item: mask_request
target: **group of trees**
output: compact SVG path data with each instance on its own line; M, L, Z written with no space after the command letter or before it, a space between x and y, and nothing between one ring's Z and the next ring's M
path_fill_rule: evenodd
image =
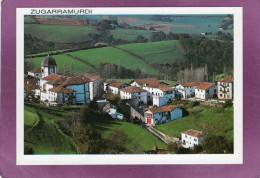
M169 152L179 154L194 154L201 153L214 154L233 153L233 141L229 140L222 136L210 135L206 137L205 138L202 145L195 145L193 149L189 148L185 148L181 146L178 146L176 142L172 142L168 144L168 148Z
M73 139L76 145L76 149L78 154L109 154L130 153L143 152L142 148L138 142L133 142L124 131L120 129L116 129L111 132L106 138L102 138L101 133L93 127L89 121L90 118L94 118L98 119L98 118L102 117L102 119L112 119L109 115L105 114L101 114L94 109L89 106L82 106L79 111L75 112L71 112L64 115L64 119L56 122L62 131ZM133 147L128 147L129 143L131 143ZM30 152L30 150L27 151Z
M127 79L145 77L147 76L145 69L145 67L141 70L137 68L127 69L121 66L120 64L120 60L118 60L118 65L109 63L101 63L98 68L99 73L101 74L102 78L118 78Z
M212 82L215 80L215 75L219 74L224 73L233 69L233 44L231 43L222 42L215 40L209 40L201 38L194 38L183 36L179 36L179 46L183 52L183 56L182 59L175 59L172 63L164 64L152 64L153 67L162 73L166 75L168 79L180 82L190 81L195 80L207 81Z

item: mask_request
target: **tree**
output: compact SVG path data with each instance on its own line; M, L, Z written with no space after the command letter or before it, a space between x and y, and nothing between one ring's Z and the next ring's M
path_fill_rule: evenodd
M118 78L120 78L121 74L121 69L120 58L118 61L118 68L117 66L118 71L117 69L118 74Z
M70 75L73 76L74 74L74 68L73 63L70 63Z
M28 71L34 69L35 65L34 60L31 58L26 58L24 61L24 72L26 75Z
M233 143L232 141L228 141L225 137L221 136L211 135L206 137L203 142L203 150L207 152L208 153L212 154L221 153L233 153Z
M107 147L109 151L110 152L119 154L121 152L125 152L127 150L126 147L126 142L127 144L130 140L127 135L124 131L120 129L117 129L115 130L111 133L110 134L108 137L107 143L109 143L109 145L107 145Z
M33 148L27 145L25 145L24 148L24 154L26 155L30 155L34 154L34 152Z
M60 74L60 66L61 65L57 64L57 74Z
M178 149L177 143L175 142L171 142L166 146L168 147L168 151L172 153L176 153L176 152Z
M66 62L64 60L63 67L63 75L67 74L66 73Z

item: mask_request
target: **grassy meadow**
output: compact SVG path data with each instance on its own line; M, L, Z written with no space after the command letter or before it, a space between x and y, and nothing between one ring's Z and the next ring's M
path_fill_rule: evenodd
M154 31L147 30L143 30L127 29L115 29L110 31L113 36L115 39L119 39L131 41L136 39L138 35L144 36L145 38L149 38Z
M31 34L31 36L36 37L39 39L49 42L67 43L76 42L82 42L90 40L89 35L91 33L95 34L99 33L95 30L89 27L85 26L74 26L58 25L54 25L34 24L25 24L25 28L24 30L26 34Z
M166 144L165 144L145 129L140 126L132 124L132 123L121 121L111 120L113 119L94 118L96 119L89 120L88 119L89 123L93 125L95 129L99 130L103 138L107 138L111 132L117 129L122 129L128 136L132 141L133 142L137 142L141 146L144 151L151 150L152 150L154 145L157 145L159 149L160 148L166 149ZM130 148L132 145L132 143L130 143L126 146Z
M189 129L193 129L201 131L205 133L224 136L230 139L233 139L233 107L225 108L227 109L218 108L214 108L209 106L205 106L199 105L187 110L190 112L190 115L185 117L174 120L164 124L157 125L155 126L157 129L170 136L179 137L180 139L181 135L181 132Z
M73 52L69 52L68 54L72 55L84 60L89 63L97 67L98 67L100 63L105 62L114 64L118 64L119 59L120 61L121 66L127 69L130 69L137 68L141 70L145 67L147 75L148 74L154 75L159 73L158 72L158 71L136 58L118 49L116 49L112 47L103 47L101 48L89 49L85 50L81 50Z
M178 44L178 40L171 40L167 41L163 41L144 43L138 43L116 46L123 49L124 49L133 53L143 58L146 62L151 63L160 63L158 64L170 63L174 61L174 59L181 59L182 57L182 51L179 49Z
M64 54L61 54L57 55L51 55L55 60L57 64L60 68L60 72L64 71L63 70L64 61L66 64L66 71L70 71L70 66L73 62L74 72L81 73L88 72L92 72L93 70L92 68L85 64L72 58L67 56ZM34 58L31 58L34 60L35 68L39 68L44 57L38 57Z

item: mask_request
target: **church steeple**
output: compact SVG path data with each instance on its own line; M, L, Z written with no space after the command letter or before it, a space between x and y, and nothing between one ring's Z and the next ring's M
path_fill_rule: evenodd
M41 78L43 78L47 76L51 73L55 73L56 75L56 62L54 58L52 58L49 54L42 60L41 65Z

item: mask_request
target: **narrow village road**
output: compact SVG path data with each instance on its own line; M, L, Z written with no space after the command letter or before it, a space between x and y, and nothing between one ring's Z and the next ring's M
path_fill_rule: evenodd
M151 126L147 125L143 123L142 122L142 127L146 129L151 133L156 136L156 137L162 141L167 144L170 142L180 142L179 138L174 137L170 137L167 135L158 130Z

